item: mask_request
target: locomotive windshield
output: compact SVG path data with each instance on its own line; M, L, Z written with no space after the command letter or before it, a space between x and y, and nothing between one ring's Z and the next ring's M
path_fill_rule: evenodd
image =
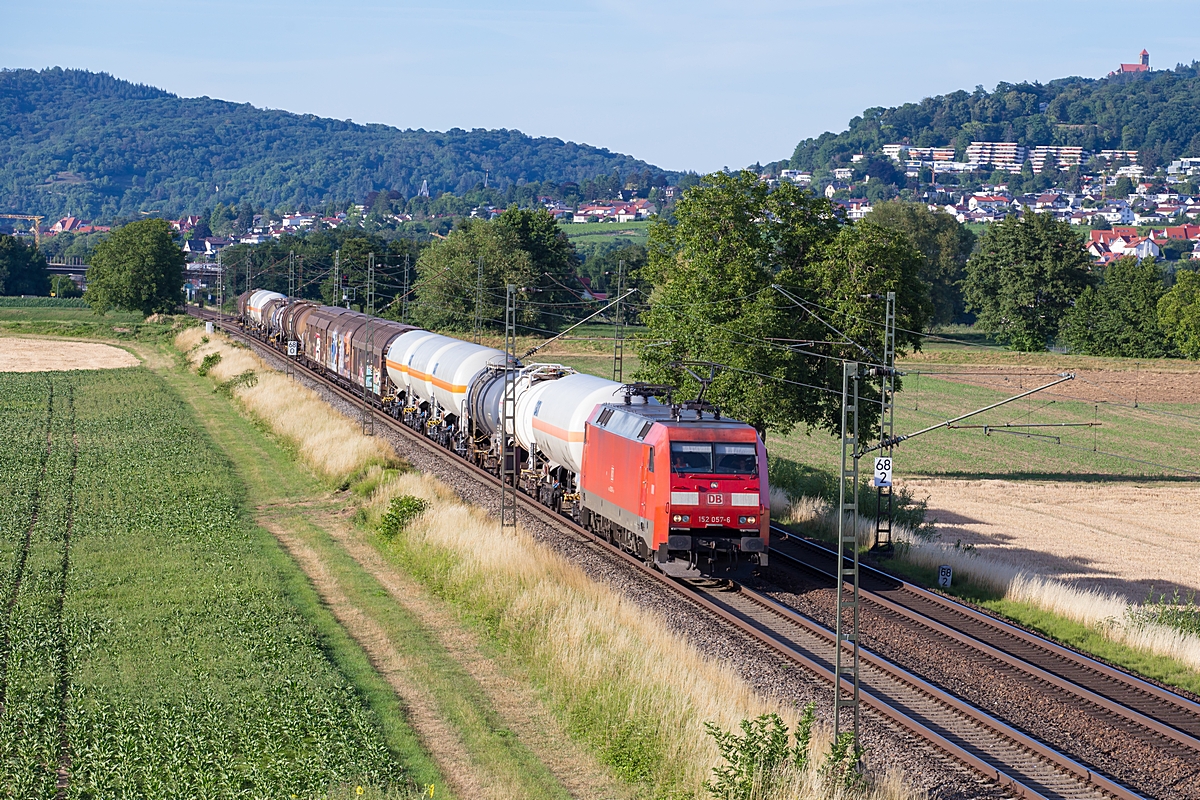
M750 444L684 442L671 442L671 458L672 472L677 473L731 474L742 475L757 474L758 469L755 445Z

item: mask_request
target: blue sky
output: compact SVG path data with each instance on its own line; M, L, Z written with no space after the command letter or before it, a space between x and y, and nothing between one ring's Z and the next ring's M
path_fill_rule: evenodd
M670 168L704 171L786 158L801 138L844 129L848 119L870 106L887 106L961 88L1075 75L1101 76L1147 47L1157 68L1200 59L1200 3L1060 0L976 3L795 0L791 1L537 2L518 0L443 2L230 2L155 3L144 0L59 0L52 18L39 12L36 33L28 29L30 5L0 0L7 29L0 46L0 66L38 68L55 65L107 72L187 96L207 96L304 113L432 130L504 127L606 147Z

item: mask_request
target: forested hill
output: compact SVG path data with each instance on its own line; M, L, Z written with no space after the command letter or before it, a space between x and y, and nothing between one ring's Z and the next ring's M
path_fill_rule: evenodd
M452 130L442 133L354 123L203 98L181 98L156 88L128 83L104 73L57 69L0 71L0 211L105 218L155 211L165 214L198 213L218 201L249 201L258 207L362 200L369 191L393 189L411 198L426 180L431 194L469 191L491 170L490 184L502 190L519 181L581 182L595 177L659 171L644 162L605 150L550 138L533 138L513 130Z
M847 131L839 134L828 133L798 143L791 160L792 168L812 170L850 160L851 154L878 152L883 144L905 142L918 146L954 146L960 157L971 141L1015 142L1026 145L1081 146L1088 150L1114 149L1139 150L1143 166L1155 167L1182 156L1200 156L1200 62L1167 70L1119 75L1101 79L1063 78L1044 84L999 84L992 93L979 88L973 92L959 91L892 108L873 107L851 120Z

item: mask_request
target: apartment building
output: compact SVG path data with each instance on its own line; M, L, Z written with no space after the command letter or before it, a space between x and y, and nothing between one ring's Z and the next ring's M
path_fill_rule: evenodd
M966 151L967 162L977 167L986 166L1013 171L1019 171L1027 156L1027 148L1016 143L994 142L971 142Z

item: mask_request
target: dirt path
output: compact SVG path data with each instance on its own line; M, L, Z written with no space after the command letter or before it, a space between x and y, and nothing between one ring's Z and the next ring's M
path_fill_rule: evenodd
M1160 592L1200 590L1200 521L1195 513L1200 504L1200 485L1193 483L1047 483L977 480L920 479L903 482L919 496L930 495L929 516L938 520L942 540L953 544L957 539L999 559L1044 575L1123 595L1128 600L1141 603L1152 588Z
M629 792L611 776L603 766L570 739L569 734L529 686L505 674L492 659L485 655L477 638L427 595L423 588L388 564L377 550L365 542L358 533L344 523L329 526L328 531L364 569L384 587L393 599L429 625L445 648L468 672L486 692L495 710L520 739L554 775L573 797L583 800L607 800L629 796Z
M134 366L139 364L137 357L125 350L107 344L59 339L42 339L0 336L0 372L27 372L60 371L82 369L110 369Z
M331 611L339 623L366 652L372 664L402 700L407 710L409 721L458 797L506 800L512 795L496 786L478 771L463 743L452 728L432 711L436 704L423 690L408 679L412 658L402 655L393 648L385 631L372 619L350 601L336 579L329 571L320 556L269 514L260 514L257 521L277 539L306 574L324 603Z
M493 659L484 653L480 641L419 585L393 568L338 515L312 507L312 503L299 503L306 508L305 519L325 531L401 606L425 627L485 693L493 711L574 798L582 800L617 800L630 794L595 758L577 745L532 688L506 674ZM464 742L435 712L436 700L406 677L412 660L394 650L385 631L346 595L317 552L301 541L274 514L292 507L288 504L274 504L260 508L258 523L274 535L306 573L326 605L355 641L366 651L373 665L394 689L410 711L410 722L447 777L458 778L453 789L462 798L513 796L473 760Z

